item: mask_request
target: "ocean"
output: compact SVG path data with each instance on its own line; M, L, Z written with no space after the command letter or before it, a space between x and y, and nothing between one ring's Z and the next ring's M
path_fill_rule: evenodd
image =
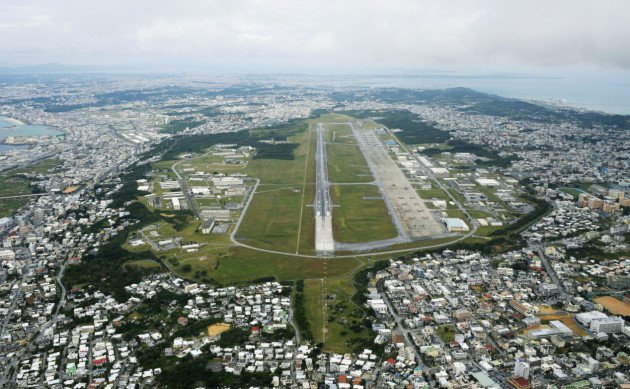
M429 75L387 76L370 76L355 78L351 84L375 87L430 88L464 87L487 93L495 94L504 97L547 102L579 109L580 108L615 114L630 115L630 77L615 78L611 77L551 77L520 75L465 76L453 75Z
M41 136L48 135L53 136L62 135L62 133L53 127L41 125L28 125L16 124L6 118L0 116L0 153L8 152L17 150L26 149L30 146L26 145L8 145L1 143L9 136Z

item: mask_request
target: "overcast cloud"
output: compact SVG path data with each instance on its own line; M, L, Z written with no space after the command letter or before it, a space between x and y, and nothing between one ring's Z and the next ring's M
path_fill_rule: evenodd
M550 0L544 1L473 0L451 1L389 0L319 0L315 1L213 0L3 0L0 4L0 62L7 64L32 64L48 62L97 65L156 65L214 69L301 71L373 71L397 69L428 69L511 71L578 67L630 71L630 1L613 1Z

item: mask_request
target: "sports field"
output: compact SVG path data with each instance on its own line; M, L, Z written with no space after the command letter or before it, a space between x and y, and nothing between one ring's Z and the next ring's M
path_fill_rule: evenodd
M601 305L612 314L617 315L630 316L630 303L623 301L611 296L601 296L593 299L594 302Z

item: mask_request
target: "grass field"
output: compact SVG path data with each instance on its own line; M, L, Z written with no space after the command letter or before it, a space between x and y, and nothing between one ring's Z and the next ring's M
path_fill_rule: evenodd
M326 141L331 142L343 144L357 144L356 138L354 136L349 125L339 123L341 124L326 124Z
M454 340L456 333L456 332L455 328L451 325L445 325L441 326L438 326L435 330L436 333L440 339L444 342L450 342Z
M365 182L369 182L373 181L373 177L363 155L351 130L350 126L343 124L330 124L326 125L327 133L327 143L328 165L329 181L336 183L341 183L345 182L350 183Z
M237 234L237 239L252 246L290 253L298 252L311 254L314 250L313 226L313 210L307 206L313 203L314 193L314 180L315 168L313 127L311 122L309 130L290 138L291 142L299 143L294 160L259 159L252 160L248 165L246 171L250 176L258 178L261 182Z
M423 199L429 199L427 200L436 199L449 201L451 200L447 193L442 189L440 188L430 188L432 189L418 190L419 196Z
M582 193L589 193L579 188L561 187L557 190L563 192L572 196L576 199L578 199L579 195Z
M372 185L351 185L347 186L332 186L331 191L332 202L337 206L333 211L333 234L336 241L352 243L391 238L397 236L397 232L386 207L384 200L380 199L381 194L377 187Z
M323 327L323 294L322 290L323 284L323 279L307 279L304 283L305 306L306 310L306 315L313 331L313 339L316 343L324 342L322 329Z
M297 238L299 223L299 215L302 204L302 191L295 192L291 190L282 189L263 192L268 187L260 186L261 193L256 193L253 200L237 233L237 239L243 243L254 246L283 252L294 253L297 248Z
M343 275L351 271L358 266L362 264L361 260L354 258L342 258L331 260L324 266L324 260L317 258L307 258L261 252L242 247L216 247L208 245L198 252L190 254L177 254L179 266L174 269L180 274L182 265L187 264L191 265L192 271L184 276L202 281L203 276L195 277L193 273L205 271L207 276L222 284L244 284L268 277L274 277L279 281L295 280L305 278L318 278Z
M48 172L52 169L57 167L62 164L63 160L56 158L51 158L42 160L34 164L27 167L16 169L10 172L14 174L23 173L35 173L44 174Z
M324 279L324 285L326 297L327 327L326 339L324 343L326 351L333 352L342 353L355 348L353 345L355 341L363 339L367 337L368 331L362 323L365 313L351 300L356 292L353 282L353 273L342 277Z
M19 196L33 193L31 186L31 181L27 178L19 176L20 173L34 173L45 174L51 169L60 165L62 161L55 158L38 161L36 164L26 167L12 170L5 172L0 175L0 197ZM30 201L33 197L16 197L18 198L0 199L0 217L9 216L13 215L16 211Z
M354 144L349 144L329 143L327 146L329 181L335 183L351 183L372 182L374 179L362 153L358 145Z
M492 215L488 212L480 210L474 209L468 209L467 211L470 215L472 217L477 219L482 218L486 218Z
M125 264L126 268L127 266L131 266L143 269L145 269L156 268L154 269L160 268L160 265L156 262L152 260L144 259L146 260L137 260L129 261Z

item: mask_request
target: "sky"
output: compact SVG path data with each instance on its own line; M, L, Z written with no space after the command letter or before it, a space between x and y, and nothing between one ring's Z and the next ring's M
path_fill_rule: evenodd
M45 63L135 68L248 72L337 73L399 73L431 70L449 72L532 72L548 74L577 71L629 74L630 70L630 1L620 0L594 1L572 0L461 0L310 0L219 0L1 0L0 5L0 66L31 65Z

